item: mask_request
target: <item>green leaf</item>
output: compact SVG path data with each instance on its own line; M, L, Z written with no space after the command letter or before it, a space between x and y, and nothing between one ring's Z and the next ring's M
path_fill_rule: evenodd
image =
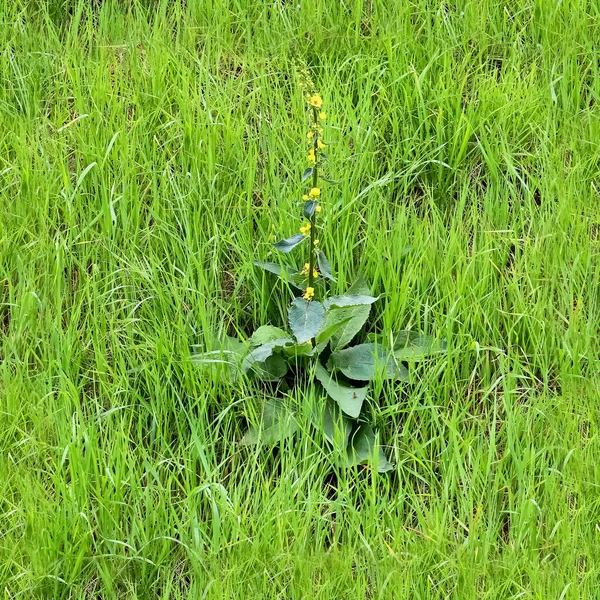
M283 280L289 283L294 287L298 289L305 289L296 284L296 277L300 275L298 270L290 267L284 266L274 263L259 261L254 261L253 264L258 267L266 271L273 273ZM303 281L304 277L300 276L300 277Z
M323 251L319 250L317 252L317 257L319 269L323 277L327 278L334 282L338 281L331 275L331 269L330 264L326 256Z
M326 299L324 303L326 310L335 307L341 308L362 305L370 305L377 301L379 297L374 297L367 295L343 295L341 296L333 296Z
M348 442L353 426L353 421L347 417L331 399L327 398L326 402L318 404L312 416L312 421L315 427L321 431L329 442L334 445L336 449L345 451L347 447Z
M274 247L284 252L289 252L298 245L303 242L306 238L303 234L299 233L285 239L281 240L275 243L274 242Z
M320 330L324 322L325 316L325 311L323 305L317 301L308 301L303 298L296 298L289 310L289 320L290 326L297 340L300 344L308 341L315 337Z
M243 359L242 366L242 372L247 373L252 370L254 374L268 381L273 381L279 379L284 376L287 371L288 366L284 359L279 356L270 360L275 350L283 348L288 344L293 344L294 340L289 337L283 337L266 343L256 348Z
M287 333L280 328L268 325L265 325L260 327L254 332L249 341L251 346L257 347L279 339L287 337Z
M358 305L358 306L343 308L334 308L326 312L326 320L323 328L323 332L334 330L330 335L330 344L333 351L342 349L349 343L360 330L366 321L370 313L371 305Z
M220 338L216 338L214 344L218 347L212 351L198 353L191 356L191 360L199 367L204 374L211 377L215 381L224 381L232 383L236 381L240 370L240 366L244 355L247 351L246 345L237 338L226 335Z
M262 412L262 416L260 425L256 427L250 427L240 442L244 445L253 445L261 442L266 444L273 445L293 435L298 429L298 424L291 410L283 403L277 400L270 400L265 403Z
M338 383L335 377L328 372L321 364L317 362L316 369L316 377L328 394L339 406L342 411L351 417L358 418L364 401L367 395L368 387L355 388Z
M309 200L304 202L303 213L305 218L310 219L312 218L315 212L316 206L317 208L318 203L317 201Z
M300 356L311 356L314 351L312 344L308 343L304 343L300 344L294 342L283 347L283 353L287 356L291 357Z
M347 452L347 466L354 466L364 464L369 464L380 473L384 473L393 469L393 464L388 461L379 443L376 435L372 428L367 424L362 424L351 437Z
M322 329L316 337L317 344L326 343L347 323L352 319L352 316L343 317L340 321L335 318L341 311L335 310L327 312L325 323Z
M311 166L304 171L301 182L303 183L309 179L313 174L313 169Z
M391 352L385 352L379 344L368 343L337 351L332 353L329 359L329 364L339 370L349 378L361 381L366 381L374 379L380 375L387 379L407 379L408 371L401 363L397 363L395 358Z

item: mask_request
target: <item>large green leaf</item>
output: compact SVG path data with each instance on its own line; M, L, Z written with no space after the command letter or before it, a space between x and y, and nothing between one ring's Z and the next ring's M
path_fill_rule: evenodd
M247 346L237 338L225 335L214 339L213 346L217 348L212 351L204 352L200 352L191 356L191 360L198 365L203 373L210 376L216 381L225 381L231 383L237 380L239 374L241 362L243 357L247 351Z
M249 341L252 347L257 347L273 341L287 337L287 333L280 328L268 325L265 325L260 327L254 332Z
M262 379L269 381L274 381L279 379L284 376L288 368L287 362L280 356L273 356L275 350L281 349L290 344L294 344L294 340L289 337L283 337L266 343L259 346L253 350L248 355L244 357L242 364L242 370L245 374L251 371Z
M371 427L367 424L362 424L354 433L351 437L347 452L347 466L354 466L364 464L368 464L380 473L384 473L393 469L393 464L389 462L378 442L377 436Z
M387 379L407 379L408 371L402 364L397 362L392 353L384 351L379 344L367 343L331 353L328 365L339 370L349 378L361 381L367 381L381 376Z
M270 400L265 403L262 412L261 423L257 427L251 426L241 440L242 445L253 445L261 442L270 445L275 444L293 435L298 429L298 424L291 410L282 402L278 400Z
M304 171L301 182L303 183L311 177L313 173L313 169L311 166Z
M323 305L317 301L308 301L303 298L296 298L289 310L289 324L299 344L302 344L315 337L322 328L325 318L325 311Z
M339 311L331 311L326 314L326 318L324 326L317 336L316 339L317 343L327 342L347 323L352 319L352 316L347 316L341 320L337 320L334 315L330 318L331 313L333 312L337 313Z
M344 323L331 337L330 345L333 351L341 349L351 342L354 337L361 329L369 317L371 307L368 305L357 305L359 306L340 308L333 308L327 312L326 322L324 328L324 330L337 323ZM354 295L369 296L370 292L369 288L364 278L360 278L347 290L347 295Z
M373 304L378 298L372 296L355 294L353 295L331 296L324 301L324 305L327 310L334 307L339 308Z
M306 238L303 234L299 233L285 239L281 240L275 243L274 242L274 247L284 252L289 252L298 245L303 242Z
M358 418L364 401L367 395L368 387L352 387L340 384L336 379L334 375L330 374L321 364L317 362L316 369L316 377L328 394L339 406L342 411L351 417Z
M332 275L331 270L330 264L326 256L323 251L319 250L317 252L317 257L319 269L323 277L324 277L336 283L336 278Z

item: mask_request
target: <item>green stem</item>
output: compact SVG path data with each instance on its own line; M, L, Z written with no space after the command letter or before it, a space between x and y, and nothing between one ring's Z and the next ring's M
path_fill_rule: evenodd
M316 238L316 231L315 233L316 221L315 214L314 212L310 219L310 238L309 261L308 287L314 287L315 250L314 242ZM313 168L312 179L312 187L316 188L318 184L318 154L319 150L318 145L318 133L314 138L313 147L314 151L315 161ZM313 123L318 125L318 115L317 110L314 106L312 111L313 117Z

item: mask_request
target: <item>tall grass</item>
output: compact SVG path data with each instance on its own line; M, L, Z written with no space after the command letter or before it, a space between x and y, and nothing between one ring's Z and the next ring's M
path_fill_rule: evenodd
M326 2L4 2L0 10L0 580L4 598L518 598L595 598L600 574L600 386L599 11L596 2ZM397 467L390 475L339 470L309 424L314 391L299 391L301 433L277 450L240 448L245 419L254 420L265 392L244 382L232 387L201 377L190 360L192 344L208 344L215 330L244 336L260 323L282 324L290 295L252 265L251 258L269 259L273 236L293 233L304 150L303 105L292 75L296 64L307 64L328 106L331 166L343 183L326 193L338 203L323 224L341 292L355 271L367 276L375 294L385 294L371 327L386 331L410 328L444 334L450 351L424 365L409 385L377 384L371 414Z

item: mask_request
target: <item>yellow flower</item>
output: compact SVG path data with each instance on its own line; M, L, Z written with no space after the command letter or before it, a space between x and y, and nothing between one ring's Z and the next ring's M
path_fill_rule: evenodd
M317 239L315 239L313 243L315 246L319 244L319 240Z
M319 139L317 141L318 148L321 149L325 148L326 145Z
M307 224L299 229L300 231L304 236L308 236L311 228L311 224L309 223L307 223Z
M311 197L318 197L320 194L320 188L317 188L315 187L310 190L309 195Z
M319 117L320 120L325 120L327 115L326 114L325 112L320 112Z
M317 279L316 278L318 277L318 271L317 269L313 269L313 278Z
M311 149L308 154L307 157L308 161L314 163L316 162L316 158L315 156L314 149Z
M319 205L318 204L315 208L315 212L317 213L321 213L322 209L323 208Z
M305 264L301 272L301 275L308 275L309 270L310 266L309 263L305 263Z
M302 199L306 201L307 200L309 199L309 196L305 194L302 197Z
M307 134L307 138L308 140L312 140L313 138L314 133L313 131L309 131Z
M317 108L321 108L323 101L319 94L315 94L310 97L309 102L311 105Z
M314 295L314 288L312 287L307 287L305 292L303 296L303 298L309 301L313 299Z

